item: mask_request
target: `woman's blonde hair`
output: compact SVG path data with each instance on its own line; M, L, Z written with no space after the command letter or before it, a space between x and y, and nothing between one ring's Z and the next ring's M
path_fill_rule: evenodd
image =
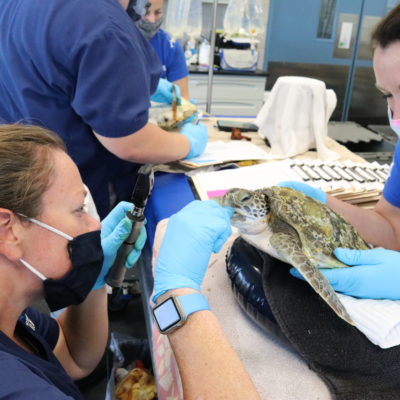
M49 130L35 126L16 124L0 124L0 207L11 210L16 213L20 213L30 217L38 216L41 212L41 197L50 185L54 170L53 159L53 150L59 150L66 151L65 145L61 138Z

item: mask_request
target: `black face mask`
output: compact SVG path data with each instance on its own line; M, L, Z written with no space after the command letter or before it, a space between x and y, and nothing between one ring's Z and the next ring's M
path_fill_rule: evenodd
M94 231L77 236L67 245L73 268L64 277L56 280L48 278L44 282L45 299L51 311L55 311L68 306L82 303L90 292L94 285L101 270L103 262L103 251L101 246L100 231Z
M72 268L63 278L57 279L46 278L32 266L24 260L20 259L23 264L36 275L43 280L45 299L51 311L55 311L71 305L76 305L82 303L90 292L94 285L101 270L104 258L101 243L100 230L89 232L72 238L60 231L40 221L33 219L27 218L32 222L40 226L64 237L69 240L68 247L68 251L72 264Z

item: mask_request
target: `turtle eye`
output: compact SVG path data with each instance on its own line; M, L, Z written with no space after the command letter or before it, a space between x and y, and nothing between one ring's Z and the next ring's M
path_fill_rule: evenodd
M239 201L243 203L249 201L251 197L249 194L245 194L245 193L239 196Z

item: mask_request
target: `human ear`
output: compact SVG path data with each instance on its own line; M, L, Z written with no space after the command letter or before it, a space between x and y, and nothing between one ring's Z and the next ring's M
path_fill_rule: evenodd
M20 242L21 224L15 214L8 209L0 208L0 253L6 257L11 260L16 260L20 258L22 254L20 246Z

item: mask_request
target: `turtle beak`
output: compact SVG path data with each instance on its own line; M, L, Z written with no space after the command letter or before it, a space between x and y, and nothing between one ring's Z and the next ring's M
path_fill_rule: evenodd
M235 213L236 215L240 215L244 217L248 216L247 215L244 211L239 208L235 208Z
M256 221L257 219L256 217L246 212L239 208L234 208L234 214L232 218L233 221L239 221L243 222L245 221L249 222L252 221Z

